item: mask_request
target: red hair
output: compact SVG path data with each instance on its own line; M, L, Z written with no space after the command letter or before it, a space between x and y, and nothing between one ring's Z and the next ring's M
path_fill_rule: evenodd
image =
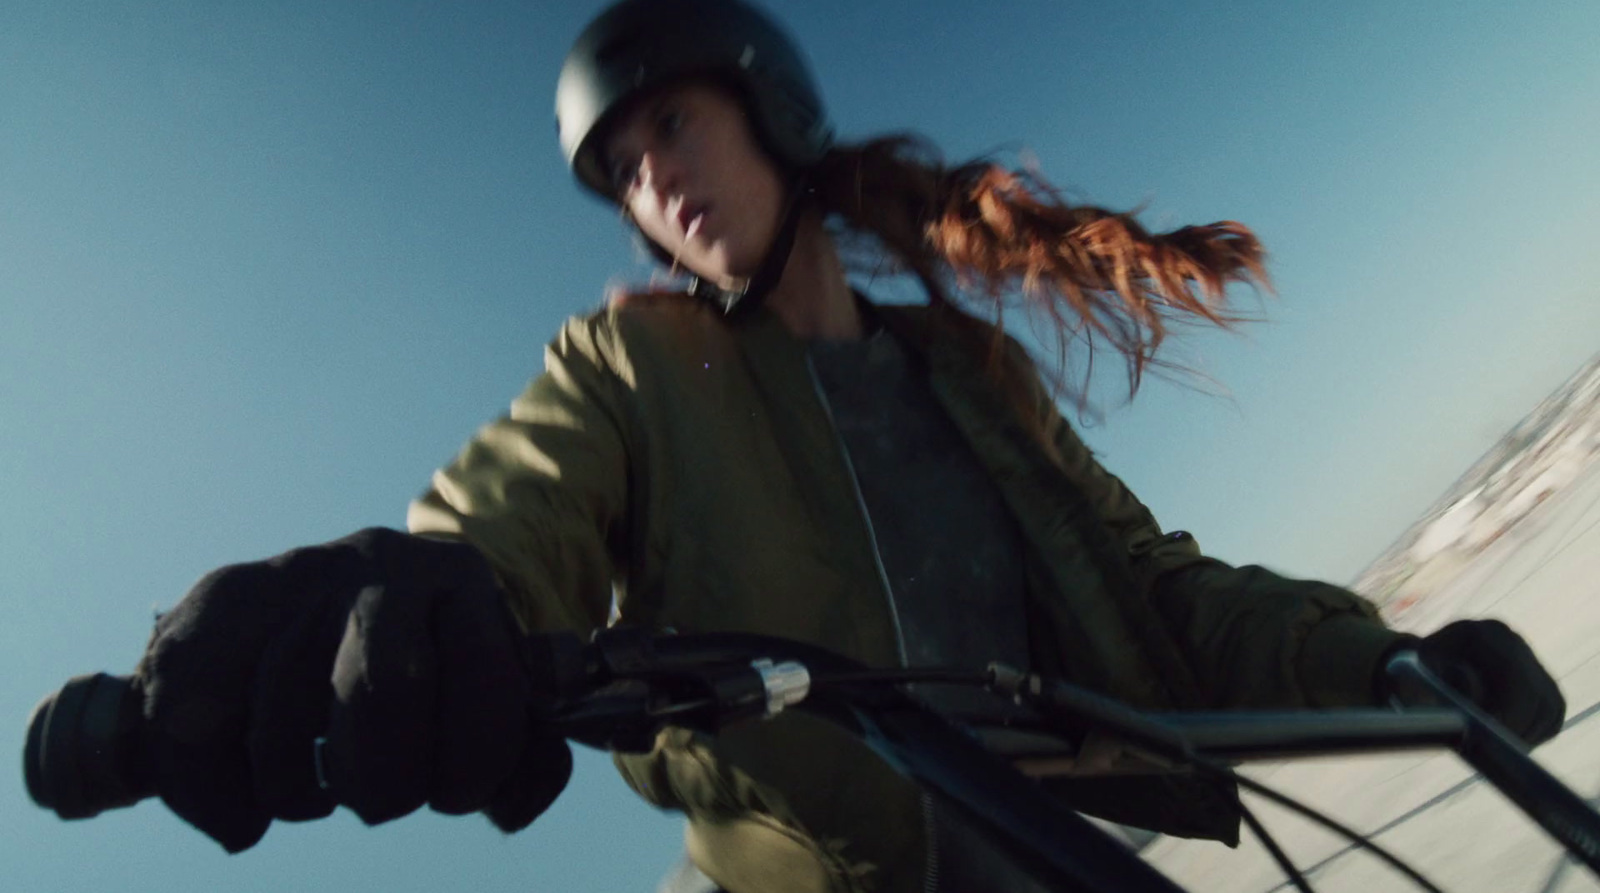
M1164 364L1155 355L1174 323L1199 322L1227 328L1247 318L1230 309L1225 288L1231 281L1269 287L1262 246L1248 227L1230 220L1152 235L1130 214L1068 203L1040 176L980 159L949 168L926 141L904 135L833 148L809 180L825 213L837 215L850 230L869 235L920 279L935 303L958 296L981 316L1002 322L1007 306L1018 302L1053 335L1058 353L1054 381L1062 384L1069 343L1082 340L1089 355L1080 358L1088 370L1097 339L1109 344L1126 362L1130 398L1137 391L1147 366ZM1080 407L1087 393L1078 391Z

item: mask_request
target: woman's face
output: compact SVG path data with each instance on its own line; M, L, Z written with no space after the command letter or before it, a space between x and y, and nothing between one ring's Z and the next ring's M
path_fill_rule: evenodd
M777 168L756 143L742 107L728 92L705 83L688 83L651 94L623 113L603 142L604 156L620 201L644 235L696 274L724 287L753 275L774 235L785 189Z

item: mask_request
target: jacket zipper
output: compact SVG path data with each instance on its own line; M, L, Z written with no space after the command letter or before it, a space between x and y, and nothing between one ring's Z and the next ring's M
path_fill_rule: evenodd
M865 523L876 568L893 625L897 653L901 667L907 666L907 656L902 627L892 587L883 564L872 520L866 505L848 449L839 434L837 424L808 352L806 353L806 366L815 393L825 413L835 442L844 460L858 508Z
M924 893L938 893L940 868L938 825L934 811L935 807L932 795L925 791L921 793L920 802L924 824L925 849L926 853L923 889Z
M883 564L873 523L848 449L839 433L837 424L809 353L806 353L806 366L815 393L823 409L836 445L844 460L858 508L865 523L876 568L893 625L897 652L901 667L906 667L908 663L903 631L892 587ZM919 805L924 826L925 856L923 883L923 893L937 893L939 876L938 842L932 797L926 791L921 793Z

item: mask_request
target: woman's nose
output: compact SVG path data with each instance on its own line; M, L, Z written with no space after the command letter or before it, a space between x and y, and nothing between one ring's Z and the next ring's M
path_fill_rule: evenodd
M648 150L641 156L638 171L639 182L642 187L663 196L670 194L677 188L681 174L675 162L669 157L669 153L656 150Z

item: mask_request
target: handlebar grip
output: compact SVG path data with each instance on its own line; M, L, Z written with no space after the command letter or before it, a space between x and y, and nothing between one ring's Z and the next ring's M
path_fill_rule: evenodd
M35 803L67 820L91 818L106 810L126 807L158 794L149 756L143 708L145 691L142 677L96 673L74 677L39 702L29 717L23 755L24 778L28 794ZM582 691L589 677L588 649L572 634L530 636L527 657L532 675L547 682L557 696Z
M137 679L100 673L75 677L39 703L30 717L24 753L24 774L29 795L39 806L55 811L63 819L91 818L104 810L128 806L157 794L143 746L142 688Z

